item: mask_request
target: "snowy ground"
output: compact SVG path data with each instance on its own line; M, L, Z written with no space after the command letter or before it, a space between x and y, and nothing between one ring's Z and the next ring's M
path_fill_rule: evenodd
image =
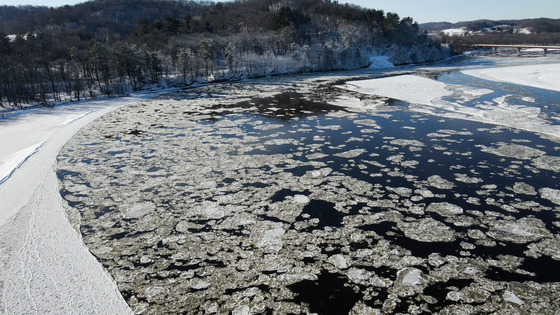
M111 100L96 101L59 107L51 110L41 109L0 121L0 265L0 311L8 314L33 313L104 313L122 314L131 312L119 293L113 280L83 244L81 238L70 225L65 215L58 190L59 184L52 167L61 147L83 126L116 108L139 102L144 96ZM417 104L416 110L443 116L468 119L506 125L556 136L560 135L558 127L543 122L532 107L517 107L502 101L502 107L468 108L442 100L456 91L474 98L489 93L483 89L470 89L459 86L451 86L418 76L406 75L389 78L350 82L345 87L351 91L394 98ZM487 79L528 85L560 91L560 68L558 64L471 70L464 73ZM348 103L352 106L360 106L361 100L345 96L336 101L337 105ZM273 225L265 241L272 243L278 236ZM334 261L335 266L345 262Z

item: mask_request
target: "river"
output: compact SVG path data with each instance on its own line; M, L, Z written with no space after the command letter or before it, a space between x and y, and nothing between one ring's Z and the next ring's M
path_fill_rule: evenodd
M107 114L79 132L59 153L57 172L70 219L83 235L84 242L112 275L129 305L135 312L202 314L222 313L331 314L421 313L426 312L470 313L495 312L546 313L559 307L560 259L560 137L526 128L465 117L441 107L432 107L345 88L348 82L398 75L414 75L447 85L453 92L440 98L447 107L486 110L496 107L528 116L552 129L559 126L560 92L478 79L460 72L465 69L536 63L538 58L467 57L438 64L281 77L187 88Z

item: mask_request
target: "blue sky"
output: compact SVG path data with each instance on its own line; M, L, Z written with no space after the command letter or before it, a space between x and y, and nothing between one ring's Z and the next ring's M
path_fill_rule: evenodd
M551 18L560 18L560 1L554 0L434 0L339 0L339 3L349 3L359 5L363 7L379 9L389 12L395 12L401 17L405 17L409 16L419 23L447 21L452 22L464 21L480 19L515 19L544 17ZM0 5L20 5L25 4L51 6L55 7L67 4L73 4L84 2L84 0L0 0Z

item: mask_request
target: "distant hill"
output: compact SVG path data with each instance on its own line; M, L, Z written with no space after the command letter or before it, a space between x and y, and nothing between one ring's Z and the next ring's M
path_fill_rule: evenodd
M0 8L0 30L5 31L6 29L10 29L11 25L19 23L18 22L12 23L10 22L20 20L34 15L35 14L43 12L48 11L48 7L40 6L12 6L2 5Z
M437 32L449 29L456 29L463 28L468 31L473 32L477 32L482 30L494 28L497 26L509 26L513 29L528 29L533 33L560 33L560 19L539 18L537 19L505 20L477 20L454 23L444 22L436 22L424 23L419 25L420 29L429 32Z
M113 33L128 34L137 29L140 18L148 18L152 20L163 20L167 17L178 18L187 14L198 15L205 13L212 7L213 2L208 1L138 0L94 0L72 6L68 5L56 8L25 6L3 6L5 12L17 12L11 18L7 18L10 14L3 15L0 9L0 31L7 34L14 34L26 32L30 30L43 30L47 29L58 30L66 28L76 29L81 28L93 33L97 28L104 28Z

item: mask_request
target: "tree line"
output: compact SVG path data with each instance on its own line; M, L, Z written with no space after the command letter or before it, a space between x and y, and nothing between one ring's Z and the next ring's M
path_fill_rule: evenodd
M357 68L367 66L371 55L392 52L395 63L417 62L445 57L447 51L422 32L411 17L401 18L396 14L325 0L272 1L249 0L226 3L197 2L180 0L95 0L79 5L45 10L25 16L10 28L19 27L18 34L9 36L0 32L0 106L14 108L29 104L49 105L64 100L76 101L101 95L118 95L156 86L187 85L197 82L228 80L302 72Z

